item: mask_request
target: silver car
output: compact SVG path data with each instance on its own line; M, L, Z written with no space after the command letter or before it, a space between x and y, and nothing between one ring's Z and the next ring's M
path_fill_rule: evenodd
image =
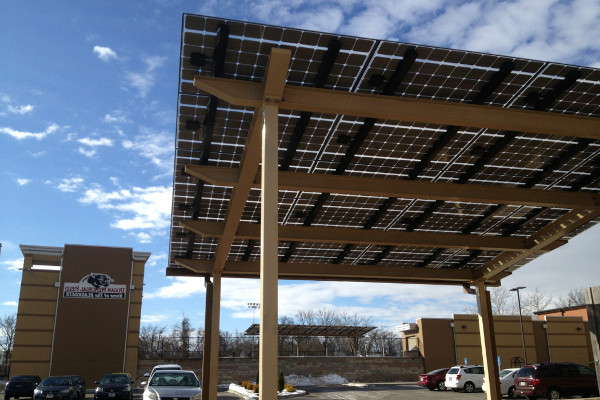
M161 370L155 372L152 376L150 380L146 385L143 394L143 400L158 400L167 398L171 399L186 400L201 400L201 387L197 377L193 371L189 370Z

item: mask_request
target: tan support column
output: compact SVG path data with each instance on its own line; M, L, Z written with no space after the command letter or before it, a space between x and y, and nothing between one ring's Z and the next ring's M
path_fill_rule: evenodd
M502 400L500 389L499 378L499 373L497 364L495 334L493 324L493 318L489 292L486 290L484 282L477 282L476 291L478 310L478 317L481 343L483 360L487 390L487 400Z
M203 349L202 372L202 400L209 400L210 386L210 376L212 336L212 316L213 294L213 284L208 277L205 280L206 293L205 308L205 321L204 328Z
M278 350L278 205L278 107L276 103L270 102L266 99L262 109L264 121L263 128L263 135L261 181L261 245L260 278L261 297L260 308L259 398L262 400L277 400Z
M212 314L210 346L210 365L209 390L209 400L217 400L218 372L219 351L220 333L219 335L220 323L220 308L221 286L221 272L215 272L213 278Z

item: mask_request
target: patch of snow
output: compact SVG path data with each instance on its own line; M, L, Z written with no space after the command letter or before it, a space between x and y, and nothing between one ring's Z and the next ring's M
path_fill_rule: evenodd
M292 374L293 375L285 376L285 382L290 384L296 387L299 386L306 386L329 385L339 385L349 383L346 379L336 374L332 374L320 377L306 376L300 376Z
M259 394L248 390L239 385L231 383L229 387L228 391L235 394L239 395L247 399L259 399ZM288 392L284 389L282 392L278 392L278 398L285 398L296 397L306 395L306 392L301 390L297 390L294 392Z

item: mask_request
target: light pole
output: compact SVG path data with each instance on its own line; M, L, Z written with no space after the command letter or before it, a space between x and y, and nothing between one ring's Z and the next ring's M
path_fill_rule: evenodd
M523 348L524 358L525 364L528 364L527 360L527 356L525 340L523 323L521 307L520 298L520 293L519 291L526 288L527 287L522 287L521 286L510 289L510 291L515 291L517 292L518 304L520 320L520 324L521 330Z
M256 302L251 302L247 303L248 308L252 308L253 310L253 324L251 325L254 325L255 313L257 311L255 310L260 308L260 303ZM251 343L251 357L253 357L254 349L254 336L255 336L254 334Z

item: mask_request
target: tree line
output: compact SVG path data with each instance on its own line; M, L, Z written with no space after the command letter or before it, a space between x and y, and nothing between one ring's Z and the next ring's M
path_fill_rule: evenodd
M281 356L366 356L372 355L391 356L402 356L401 338L393 331L381 328L375 328L362 337L318 336L280 336L278 349ZM164 326L150 325L143 326L140 331L139 357L149 359L174 358L192 358L201 357L203 350L203 340L204 332L202 328L192 329L188 317L183 317L181 322L170 329ZM362 327L371 326L371 318L354 313L336 311L331 309L301 310L294 316L281 316L277 322L281 325L317 325L330 327L345 326ZM258 337L245 334L239 331L231 332L221 331L219 339L219 357L257 357L259 349Z

